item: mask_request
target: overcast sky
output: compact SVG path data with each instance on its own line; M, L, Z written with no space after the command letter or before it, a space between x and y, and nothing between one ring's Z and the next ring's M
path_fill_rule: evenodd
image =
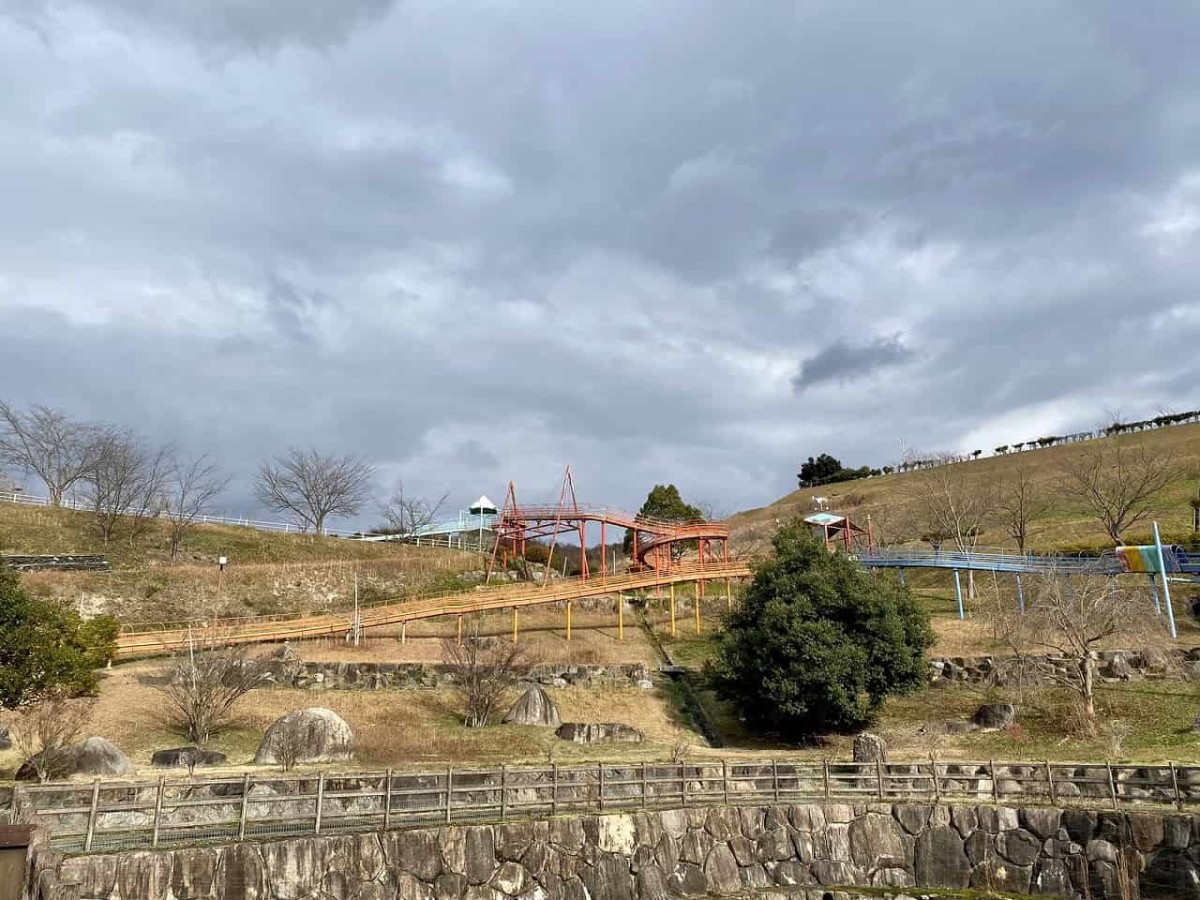
M1200 405L1200 4L1161 2L795 2L423 0L0 0L0 397L113 421L216 457L237 477L225 505L249 512L248 479L260 457L297 445L362 454L378 467L381 493L394 479L461 505L514 479L522 496L546 496L571 462L584 500L635 507L659 480L727 511L764 504L793 488L800 458L828 450L852 465L893 463L904 447L961 452L1102 424L1107 409L1137 417Z

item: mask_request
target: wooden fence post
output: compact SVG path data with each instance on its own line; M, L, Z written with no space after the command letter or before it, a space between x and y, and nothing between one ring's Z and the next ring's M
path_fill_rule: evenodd
M445 823L450 825L452 817L453 770L452 767L447 767L446 774L445 809Z
M824 757L823 762L823 770L824 796L827 803L830 799L831 795L831 790L829 764L828 759Z
M780 791L777 759L772 759L773 804L778 805L780 797Z
M1118 797L1115 779L1111 762L1106 762L1106 767L1110 790L1112 804L1114 809L1118 809Z
M507 810L507 766L502 763L501 770L500 803L500 814L502 820L506 818Z
M1169 763L1170 767L1172 782L1177 808L1183 810L1183 798L1180 790L1177 773L1176 765L1173 761Z
M876 761L877 789L877 796L879 800L884 800L884 780L882 759L877 756Z
M999 798L998 785L998 781L996 773L996 768L994 759L989 760L989 771L992 783L992 794L993 802L998 802Z
M599 809L602 813L605 808L605 780L604 763L597 763L598 775L598 793Z
M1052 804L1056 803L1056 798L1055 787L1050 763L1048 759L1045 762L1045 771L1048 788L1048 793Z
M679 769L681 796L681 803L685 808L687 805L687 784L685 763L681 762L679 764Z
M729 784L728 763L727 759L722 758L722 773L723 795L723 804L728 807L729 801Z
M559 770L557 764L552 764L552 784L551 807L551 812L552 816L557 815L558 794L559 780Z
M243 778L241 806L239 816L239 840L244 840L245 836L249 798L250 782L250 774L246 771Z
M387 768L385 775L384 821L383 827L385 831L390 828L391 818L392 793L393 777L393 769Z
M151 847L157 847L159 843L161 814L162 810L165 788L165 777L160 776L157 787L155 807L154 812Z
M938 765L936 759L931 756L931 767L933 779L935 802L940 804L941 798L941 791L940 780L938 774Z
M96 825L100 787L100 779L96 778L93 783L90 808L84 846L85 851L91 850Z
M641 765L641 784L642 808L645 809L649 806L649 788L647 776L647 766L644 760Z
M319 775L318 781L316 805L315 828L314 833L320 834L322 825L324 792L325 786L325 773L322 771Z

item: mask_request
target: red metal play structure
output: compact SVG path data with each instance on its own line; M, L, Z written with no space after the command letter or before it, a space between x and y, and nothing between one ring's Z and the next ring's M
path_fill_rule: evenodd
M118 658L169 653L211 636L225 643L251 643L296 640L400 625L402 641L409 622L455 615L461 640L464 616L488 611L511 610L513 640L518 640L520 608L564 603L566 638L571 639L572 601L605 597L614 599L618 640L624 637L624 604L628 593L645 591L669 597L671 635L676 634L676 585L693 584L696 633L701 630L701 603L707 583L724 582L726 604L732 604L732 581L751 577L749 562L729 557L729 525L711 521L664 521L577 502L571 469L567 467L557 505L519 505L514 486L510 483L504 505L494 524L495 540L487 580L516 560L528 576L525 554L529 540L549 540L549 554L542 579L535 581L491 583L469 591L387 601L362 608L353 618L340 612L290 617L254 617L216 625L206 622L144 630L123 631L118 637ZM579 540L580 578L552 578L552 564L560 535ZM632 532L632 556L619 572L606 547L609 527ZM592 571L587 556L588 526L598 527L601 545L599 574Z
M633 533L632 557L628 571L654 570L666 573L679 566L685 546L695 546L700 571L708 565L716 569L729 565L729 527L726 523L704 521L684 522L659 520L603 507L581 504L577 500L570 466L565 469L558 505L519 505L514 486L511 481L495 527L496 538L488 574L489 582L498 562L503 569L512 560L524 561L528 539L549 539L550 562L546 565L543 580L549 582L554 551L560 534L573 534L578 540L581 578L591 577L587 552L589 523L598 524L601 554L600 579L609 575L607 530L609 526Z

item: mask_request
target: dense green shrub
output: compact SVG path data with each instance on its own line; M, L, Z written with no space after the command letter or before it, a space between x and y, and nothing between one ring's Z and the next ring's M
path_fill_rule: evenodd
M112 617L104 616L84 620L76 613L53 601L32 598L22 589L15 573L0 564L0 707L14 708L40 694L52 691L74 695L94 693L97 685L96 673L114 654L118 625Z
M909 693L922 687L927 677L925 652L935 640L926 611L913 600L906 587L891 575L874 577L847 557L827 551L801 522L782 528L774 538L774 558L760 564L740 606L731 613L709 672L719 695L735 704L749 725L791 740L803 740L825 732L857 729L865 725L889 694Z

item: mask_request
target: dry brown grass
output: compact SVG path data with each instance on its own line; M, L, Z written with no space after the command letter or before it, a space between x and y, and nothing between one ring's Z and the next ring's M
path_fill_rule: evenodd
M734 545L745 549L760 548L767 544L777 522L812 513L811 495L818 494L830 498L830 508L864 522L869 514L877 530L890 542L914 537L912 521L916 518L911 486L929 475L924 472L912 472L794 491L769 506L739 513L731 518ZM1103 439L1134 443L1142 441L1154 452L1170 453L1188 475L1168 488L1159 499L1156 515L1167 537L1185 535L1191 531L1191 511L1188 500L1196 495L1196 478L1200 471L1200 423L1161 429L1142 434ZM1036 467L1034 484L1041 492L1056 493L1061 485L1061 467L1095 442L1088 442L989 458L962 464L970 475L998 482L1007 477L1018 464ZM1105 547L1109 542L1103 531L1072 501L1060 500L1045 518L1035 522L1030 544L1033 549L1048 550L1086 546ZM980 544L992 547L1016 546L999 528L986 529ZM1149 530L1148 526L1135 528L1133 537Z
M200 618L319 612L352 608L356 574L361 601L365 604L441 588L461 588L460 574L481 568L480 558L474 554L442 549L392 546L387 556L363 559L339 558L241 564L235 559L223 574L215 565L154 565L103 572L30 572L22 575L22 582L33 595L64 601L91 613L110 613L127 623L176 623Z
M577 602L573 610L571 641L566 640L564 609L558 604L520 609L518 641L534 661L557 664L588 664L654 663L656 658L633 613L626 610L623 641L619 637L615 612L579 608L583 605ZM305 659L332 661L443 662L443 641L457 637L457 623L454 616L411 622L402 643L400 625L369 630L358 648L341 637L325 638L298 643L297 648ZM464 633L473 633L477 626L480 635L508 640L512 639L512 615L510 611L495 611L464 619Z
M250 764L262 734L274 720L295 709L314 706L327 707L348 721L356 736L356 763L366 767L427 767L431 765L511 763L545 761L550 750L555 761L666 757L680 738L699 740L675 720L669 698L657 690L647 692L633 687L549 688L564 721L620 721L643 730L648 737L644 746L582 747L558 740L549 729L495 726L479 729L464 728L455 710L453 693L445 690L417 690L373 692L278 689L252 691L236 709L231 725L217 736L211 746L229 755L231 769ZM186 744L181 735L162 722L163 698L151 681L166 669L162 661L119 666L107 673L85 729L86 736L100 735L116 743L146 775L153 750ZM18 761L13 751L0 752L0 771L12 772ZM505 706L517 698L514 691Z

